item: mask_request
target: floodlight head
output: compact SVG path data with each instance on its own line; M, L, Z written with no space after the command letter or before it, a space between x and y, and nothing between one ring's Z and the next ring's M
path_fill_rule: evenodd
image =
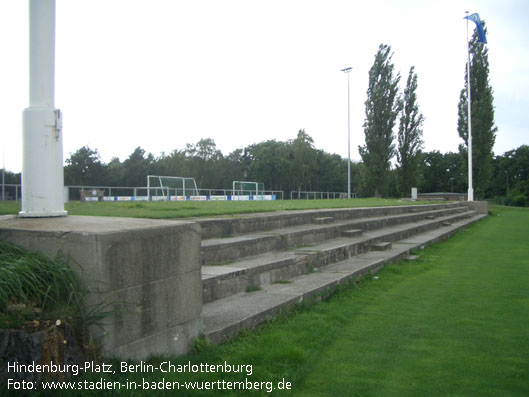
M348 67L343 69L340 71L347 73L349 73L352 69L352 67Z

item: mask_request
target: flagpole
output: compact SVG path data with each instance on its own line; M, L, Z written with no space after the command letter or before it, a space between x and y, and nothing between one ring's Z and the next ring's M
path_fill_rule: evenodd
M471 118L471 85L470 76L470 47L469 40L468 17L468 11L466 11L467 17L467 52L468 56L467 71L467 91L468 113L468 194L467 201L474 201L473 181L472 174L472 141Z

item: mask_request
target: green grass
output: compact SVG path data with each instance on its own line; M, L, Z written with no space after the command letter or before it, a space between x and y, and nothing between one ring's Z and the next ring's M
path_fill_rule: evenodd
M261 286L251 285L246 288L246 292L249 293L259 291L263 288L259 287Z
M180 358L155 358L148 362L154 365L170 360L173 365L206 363L210 364L251 365L252 376L242 373L119 373L119 362L112 362L117 372L107 380L162 381L242 381L246 380L270 382L275 388L283 379L292 383L292 392L275 391L272 395L323 396L529 396L529 209L494 208L490 217L442 243L420 251L418 260L389 266L378 273L378 280L366 277L345 288L341 288L330 299L310 307L300 307L293 313L284 315L254 331L245 332L233 342L213 347L199 340L194 353ZM176 395L271 395L267 392L185 392L181 390ZM115 395L157 395L152 391L121 391ZM89 379L97 382L101 374L93 373ZM96 392L81 395L100 395Z
M446 243L427 250L417 264L389 268L379 275L380 281L372 281L363 292L353 296L356 305L343 308L348 320L303 377L297 389L298 395L324 396L328 395L439 396L529 395L529 211L502 209L484 222Z
M99 202L80 202L76 201L67 203L65 208L70 215L110 216L148 218L163 219L197 217L205 217L223 215L230 216L240 214L289 210L297 210L331 208L342 208L425 204L429 202L414 202L391 199L378 199L370 198L368 199L333 200L304 200L250 201L231 201L219 202L215 201L199 202ZM0 215L7 214L17 214L20 209L20 203L11 201L0 201Z

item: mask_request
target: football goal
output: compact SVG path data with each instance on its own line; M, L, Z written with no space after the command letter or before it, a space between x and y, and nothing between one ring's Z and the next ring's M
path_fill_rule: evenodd
M147 175L147 191L150 199L154 197L157 199L168 200L173 196L198 196L199 194L196 183L194 178L186 177L165 176L151 175Z
M264 183L260 182L237 181L233 181L232 193L234 196L239 195L248 195L248 196L252 195L256 196L260 195L264 195Z

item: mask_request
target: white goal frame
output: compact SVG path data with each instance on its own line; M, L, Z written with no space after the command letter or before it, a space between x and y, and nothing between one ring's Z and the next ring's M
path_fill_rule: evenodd
M150 199L151 195L151 189L161 190L163 200L167 201L170 196L171 196L170 191L171 189L175 190L177 196L187 196L186 191L192 190L193 194L190 196L198 196L199 194L195 179L191 177L162 176L156 175L147 175L147 194ZM182 187L176 187L164 185L163 180L174 180L182 182ZM157 180L159 185L160 186L151 186L151 179ZM178 193L179 188L182 190L182 194L180 195Z
M233 181L232 188L232 194L233 196L240 195L253 195L251 194L244 194L244 192L253 192L254 189L255 191L255 196L264 195L264 183L260 182L246 181ZM254 185L256 188L251 190L249 189L244 190L240 189L236 189L236 184L247 184ZM259 185L262 185L263 189L259 190Z

